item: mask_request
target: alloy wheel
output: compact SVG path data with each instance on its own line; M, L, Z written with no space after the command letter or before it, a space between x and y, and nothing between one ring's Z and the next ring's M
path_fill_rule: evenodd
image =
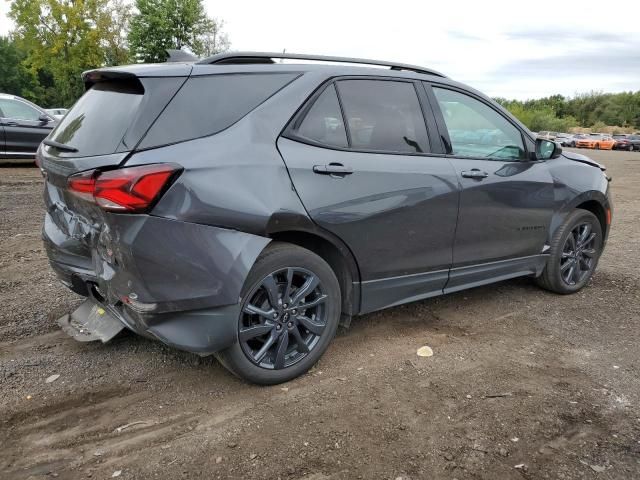
M328 297L323 291L323 287L317 275L307 269L295 267L289 267L273 272L262 279L247 295L240 318L238 335L243 352L252 363L267 369L281 369L289 367L306 357L318 343L326 327L326 301Z
M594 265L596 254L596 234L592 230L592 225L588 222L584 222L574 227L566 239L560 261L560 273L563 281L568 285L572 286L582 282L590 273Z

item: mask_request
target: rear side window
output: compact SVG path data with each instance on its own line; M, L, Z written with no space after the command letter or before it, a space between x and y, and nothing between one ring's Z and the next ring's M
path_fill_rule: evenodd
M120 81L118 82L105 82L96 84L82 96L53 132L51 137L54 141L74 147L78 150L78 156L90 156L114 153L133 119L144 95L144 89L138 81Z
M420 153L429 151L429 146L427 132L419 101L413 83L382 80L341 80L336 83L351 137L351 147L355 149L399 153Z
M239 120L280 89L296 78L298 74L289 73L285 74L225 74L193 77L189 78L151 128L141 143L140 148L148 148L208 136L224 130Z
M306 115L297 131L298 136L326 145L346 148L348 144L346 132L340 107L334 85L329 85L316 100L311 108Z

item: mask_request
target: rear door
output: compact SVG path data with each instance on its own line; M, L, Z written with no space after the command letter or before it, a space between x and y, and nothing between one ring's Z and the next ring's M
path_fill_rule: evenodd
M460 209L453 251L453 265L446 291L451 291L500 279L536 272L544 262L543 252L552 216L554 201L554 184L545 162L531 159L521 130L505 115L485 100L470 93L449 86L427 85L427 91L436 111L438 126L461 186Z
M2 114L1 122L5 132L5 150L7 155L24 156L33 156L42 140L51 132L53 124L53 118L48 122L40 120L42 112L25 102L18 99L6 98L0 98L0 110Z
M448 159L431 153L431 144L435 138L435 122L419 83L398 79L358 77L341 79L321 87L290 125L278 144L300 198L314 221L343 240L356 257L362 276L362 311L366 312L440 293L446 282L452 259L452 249L458 206L458 187L456 173Z

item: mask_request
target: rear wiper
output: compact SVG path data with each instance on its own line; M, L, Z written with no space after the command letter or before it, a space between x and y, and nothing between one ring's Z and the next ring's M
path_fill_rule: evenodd
M71 152L78 152L78 149L74 147L48 139L44 139L42 143L48 146L50 146L58 149L59 150Z

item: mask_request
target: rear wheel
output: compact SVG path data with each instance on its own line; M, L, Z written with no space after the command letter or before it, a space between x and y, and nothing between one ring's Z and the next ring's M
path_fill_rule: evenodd
M304 373L318 361L334 336L338 325L341 308L341 295L338 280L329 265L318 255L295 245L283 243L272 243L258 258L247 279L242 295L242 307L238 323L238 342L217 355L222 364L239 377L257 384L276 384L290 380Z
M577 209L568 216L563 225L559 227L552 241L550 256L541 276L537 278L537 283L543 288L561 294L567 294L577 292L586 285L596 268L602 249L603 242L602 229L599 221L594 214L585 210Z

